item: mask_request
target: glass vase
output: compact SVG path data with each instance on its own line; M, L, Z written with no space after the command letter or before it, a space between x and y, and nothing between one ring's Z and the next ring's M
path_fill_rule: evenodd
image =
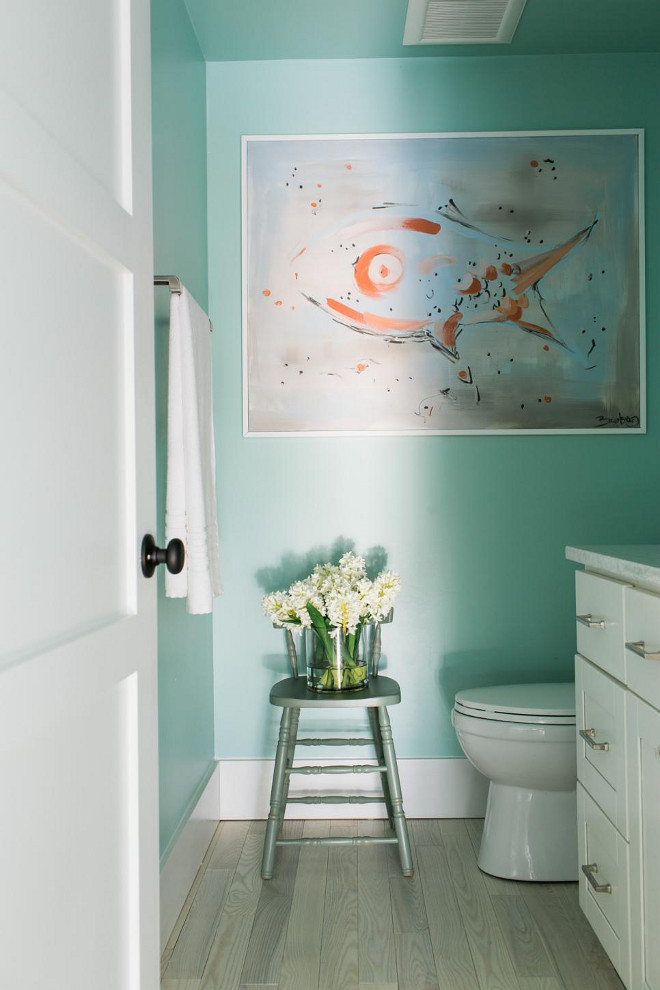
M329 628L324 637L313 628L303 630L303 636L308 688L320 692L354 691L366 688L368 683L368 660L370 656L374 628L373 624L361 624L353 635L345 633L339 628Z

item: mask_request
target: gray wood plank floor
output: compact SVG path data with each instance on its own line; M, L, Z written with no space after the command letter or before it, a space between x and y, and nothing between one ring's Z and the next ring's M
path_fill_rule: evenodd
M290 846L278 848L273 880L262 882L259 874L265 822L221 822L162 957L162 990L620 990L623 986L577 904L577 883L547 884L504 881L485 875L476 866L482 823L476 820L421 820L409 822L415 873L411 879L402 878L395 846ZM387 823L379 821L286 821L285 836L386 835Z

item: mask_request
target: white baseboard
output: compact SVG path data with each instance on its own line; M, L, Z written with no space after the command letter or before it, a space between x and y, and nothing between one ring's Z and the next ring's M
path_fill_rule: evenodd
M482 817L485 812L488 782L465 758L402 759L398 761L405 812L408 818L459 818ZM274 760L235 759L218 761L220 802L217 816L223 820L264 819L268 816L270 791ZM308 779L301 775L292 777L290 796L302 793L327 794L341 792L351 794L378 793L379 783L372 775L342 775L332 778L334 784L328 787L327 776L321 786L318 777ZM348 819L387 816L383 804L312 805L288 805L287 818L325 819L329 817ZM361 761L335 759L336 764L350 765ZM328 760L306 759L307 765L317 765Z
M189 804L189 809L183 817L183 824L171 841L161 859L160 884L160 921L161 953L166 945L218 824L220 801L220 779L219 766L214 761Z

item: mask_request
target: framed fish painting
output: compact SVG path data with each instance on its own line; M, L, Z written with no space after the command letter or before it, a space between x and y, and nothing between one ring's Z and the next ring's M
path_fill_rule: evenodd
M388 435L638 432L645 431L643 292L642 132L638 130L323 136L251 136L243 138L243 305L244 431L246 436Z

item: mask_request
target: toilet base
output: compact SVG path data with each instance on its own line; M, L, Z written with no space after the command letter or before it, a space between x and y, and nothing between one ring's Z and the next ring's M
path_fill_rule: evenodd
M494 876L508 879L551 882L574 881L578 879L577 824L576 791L544 791L498 784L490 782L486 813L478 863L481 870Z

